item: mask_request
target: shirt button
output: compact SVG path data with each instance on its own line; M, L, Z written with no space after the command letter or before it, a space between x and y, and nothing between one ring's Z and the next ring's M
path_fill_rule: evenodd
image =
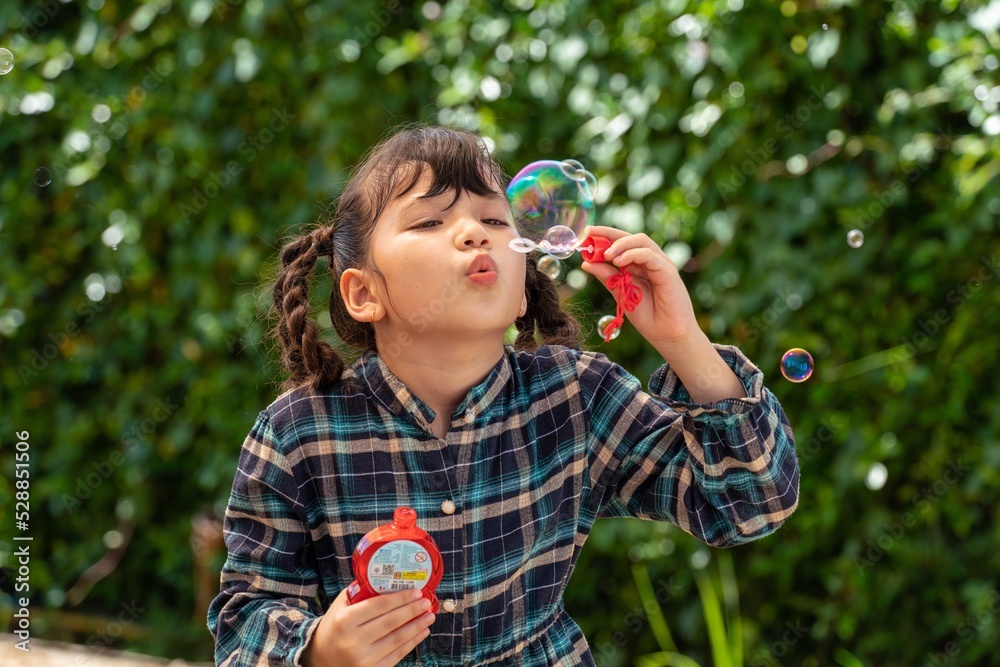
M441 505L442 511L446 514L451 514L455 512L456 507L453 501L449 500L445 500Z
M475 420L476 414L474 410L470 408L465 413L463 419L466 424L470 424Z
M443 603L443 609L447 612L454 612L456 608L456 603L454 599L446 599Z

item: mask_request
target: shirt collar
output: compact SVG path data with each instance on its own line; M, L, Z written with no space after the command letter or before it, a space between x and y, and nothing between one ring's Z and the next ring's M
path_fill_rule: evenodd
M407 418L428 432L432 432L431 425L435 417L433 409L410 391L400 379L393 374L375 349L367 349L352 366L357 377L372 395L396 415ZM502 357L481 382L471 388L452 416L452 422L471 423L487 410L511 377L511 357L516 353L513 345L505 344Z

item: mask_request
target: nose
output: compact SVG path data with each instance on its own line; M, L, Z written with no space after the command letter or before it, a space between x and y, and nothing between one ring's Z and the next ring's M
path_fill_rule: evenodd
M460 247L490 247L491 241L491 237L486 224L471 216L466 216L459 227L459 231L457 237L457 241Z

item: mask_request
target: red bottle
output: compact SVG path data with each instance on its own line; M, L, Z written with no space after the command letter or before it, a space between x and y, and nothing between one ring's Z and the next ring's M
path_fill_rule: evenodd
M443 561L438 548L432 537L416 525L417 512L409 507L397 507L391 523L382 525L370 531L360 540L353 553L352 564L356 579L348 586L347 595L350 604L379 595L406 589L421 589L424 597L431 602L430 612L438 613L438 601L435 591L443 575Z

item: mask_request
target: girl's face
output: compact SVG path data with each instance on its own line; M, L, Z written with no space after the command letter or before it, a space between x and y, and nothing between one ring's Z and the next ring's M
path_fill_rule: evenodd
M525 292L526 256L509 248L508 243L520 235L513 225L513 218L505 195L499 192L489 197L476 195L467 191L449 208L455 191L449 191L432 198L419 198L432 187L432 171L425 165L417 183L407 194L392 201L379 218L372 238L372 259L384 275L392 300L379 295L387 311L387 324L402 331L433 332L434 338L446 343L449 338L466 342L478 335L501 337L518 315ZM472 261L483 254L491 258L496 266L496 280L470 278L468 274Z

